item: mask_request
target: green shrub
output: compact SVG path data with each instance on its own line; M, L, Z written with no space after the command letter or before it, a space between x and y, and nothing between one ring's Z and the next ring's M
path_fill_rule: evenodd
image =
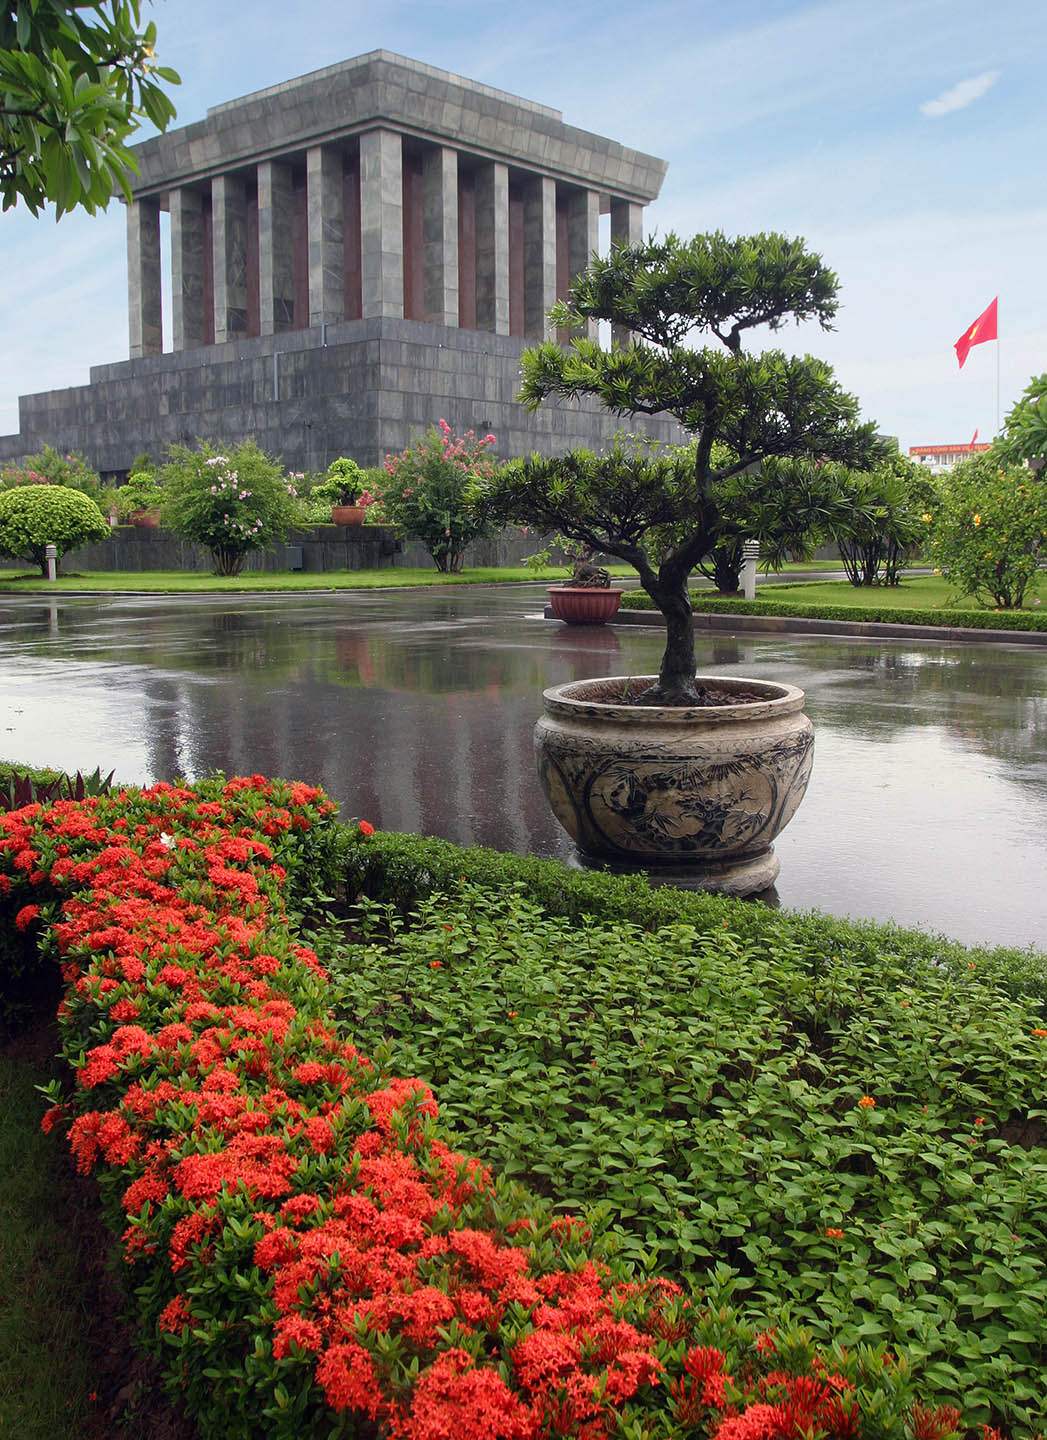
M166 522L176 533L209 549L218 575L235 575L241 572L247 555L256 550L270 548L299 520L300 510L294 485L285 477L280 466L250 440L224 452L212 442L200 441L195 450L179 445L170 448L170 460L158 476L165 492L163 515Z
M59 485L39 484L12 488L0 493L0 553L35 563L43 576L47 575L46 546L55 545L59 562L64 554L92 541L105 539L109 534L109 527L96 503L80 491Z
M936 512L926 514L932 562L962 593L1002 609L1020 608L1027 588L1047 550L1047 486L1021 465L1002 466L993 452L959 463L949 476Z
M398 456L387 456L386 475L380 495L385 519L400 526L407 536L419 539L433 558L439 572L460 572L468 543L492 534L492 523L472 504L471 493L478 480L491 476L495 463L484 451L496 441L492 434L478 440L471 429L463 438L454 434L446 421L441 420Z
M348 848L350 890L361 891L367 942L346 947L329 937L322 957L337 970L338 1012L358 1043L396 1071L419 1074L437 1090L443 1116L482 1158L566 1208L578 1209L621 1257L699 1285L709 1295L760 1313L783 1305L819 1339L902 1347L932 1399L963 1399L972 1420L1032 1427L1043 1423L1047 1345L1040 1317L1047 1298L1047 1110L1044 957L991 956L905 932L767 912L742 902L607 886L608 905L599 905L600 877L584 877L581 917L571 875L532 863L518 872L501 857L402 837L376 836ZM370 898L383 890L408 909L409 919ZM479 870L484 889L462 883Z
M80 491L101 506L110 492L102 483L98 474L85 457L76 452L62 452L46 444L42 451L25 457L14 466L0 472L0 490L36 484L57 485Z

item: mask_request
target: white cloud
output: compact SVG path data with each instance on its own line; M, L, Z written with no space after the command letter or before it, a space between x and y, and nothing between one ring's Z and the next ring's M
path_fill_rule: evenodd
M922 113L932 117L942 116L964 108L982 97L999 79L1001 72L997 69L992 69L960 82L934 99L924 102L920 107Z

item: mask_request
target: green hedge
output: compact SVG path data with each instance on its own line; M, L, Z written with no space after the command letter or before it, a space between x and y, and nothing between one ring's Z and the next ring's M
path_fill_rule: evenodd
M710 596L707 591L695 590L689 594L694 613L780 616L849 622L1025 631L1047 631L1047 614L1029 612L932 609L900 609L887 606L822 604L781 600L747 600ZM630 591L622 596L621 608L631 610L653 610L657 607L644 591ZM787 585L775 586L776 592L789 589Z
M1003 947L968 947L944 937L886 924L846 920L816 911L806 913L775 910L756 902L664 886L652 888L642 876L621 876L599 871L573 871L558 861L516 856L476 847L464 848L443 840L381 831L363 841L353 826L343 829L341 861L348 893L392 904L404 915L435 893L454 891L465 876L475 885L501 890L522 884L528 897L553 917L629 922L650 931L679 920L707 933L727 927L741 939L801 946L813 966L829 955L860 963L879 957L899 960L913 969L945 967L955 974L966 974L973 964L982 976L1003 986L1009 994L1036 997L1047 1006L1047 952Z

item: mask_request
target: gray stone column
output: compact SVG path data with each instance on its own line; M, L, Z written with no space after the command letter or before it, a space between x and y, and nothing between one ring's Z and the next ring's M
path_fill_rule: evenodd
M623 200L612 200L610 210L610 235L611 245L622 244L633 246L641 244L643 239L643 205ZM632 333L627 327L615 325L611 327L612 343L624 348L632 342Z
M182 187L170 191L172 294L172 345L175 352L205 344L204 303L204 228L202 198L199 192Z
M424 308L426 322L457 328L459 321L458 251L458 153L449 147L437 147L425 153L423 178Z
M556 183L550 178L535 176L528 185L524 201L524 256L525 334L527 338L540 341L553 337L546 317L556 298Z
M568 201L568 267L570 283L586 269L593 254L599 248L599 194L591 190L575 190L570 193ZM584 334L595 340L598 334L598 322L590 321L584 326Z
M284 332L294 327L293 216L293 187L290 167L276 162L264 161L257 166L258 200L258 230L260 329L262 335Z
M402 142L399 133L379 128L360 135L361 274L362 318L403 318L403 201Z
M506 335L510 333L509 292L509 232L508 167L501 162L492 162L478 167L476 187L476 308L478 329Z
M162 292L160 246L159 202L154 199L129 202L127 209L129 353L132 359L162 352Z
M242 179L231 175L219 175L212 180L212 237L214 276L214 335L216 344L245 337L248 331L247 294L247 212L245 187Z
M307 151L308 262L309 274L309 325L315 326L344 320L345 270L343 203L343 162L341 152L317 145Z

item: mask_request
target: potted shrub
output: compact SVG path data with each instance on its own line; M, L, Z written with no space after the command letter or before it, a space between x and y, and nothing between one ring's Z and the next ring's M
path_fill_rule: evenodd
M163 488L151 471L132 471L126 483L117 488L112 498L112 510L120 523L126 523L142 528L157 528L160 523L160 511L164 495Z
M355 526L364 524L367 508L375 502L375 497L363 487L363 474L356 462L346 457L341 457L330 463L324 480L312 488L310 500L330 502L332 523L344 526Z
M490 472L482 486L485 511L495 520L552 531L631 564L666 622L666 642L659 675L578 682L548 690L536 733L539 773L555 814L585 854L603 861L688 869L698 885L745 894L772 884L779 865L770 845L801 799L811 767L812 737L802 691L788 685L697 676L688 577L721 537L720 486L771 456L837 460L858 468L874 463L881 449L872 424L858 425L858 402L840 389L824 361L771 350L749 357L740 346L745 329L811 320L828 329L837 309L837 277L800 241L772 234L730 239L718 233L683 242L674 237L614 248L608 258L597 258L550 313L550 324L575 332L568 350L550 341L524 353L522 401L531 410L550 397L594 396L617 414L668 413L695 438L688 448L661 453L621 439L602 457L581 450L553 459L535 455ZM583 333L589 322L603 320L633 333L632 345L606 351ZM718 347L690 348L685 342L693 331L712 333Z
M559 535L555 542L571 559L571 572L563 581L548 587L549 607L554 617L573 625L604 624L617 613L623 591L610 585L610 575L606 569L593 563L595 553L591 545L579 544ZM537 570L548 565L551 553L548 547L528 558L524 562Z

